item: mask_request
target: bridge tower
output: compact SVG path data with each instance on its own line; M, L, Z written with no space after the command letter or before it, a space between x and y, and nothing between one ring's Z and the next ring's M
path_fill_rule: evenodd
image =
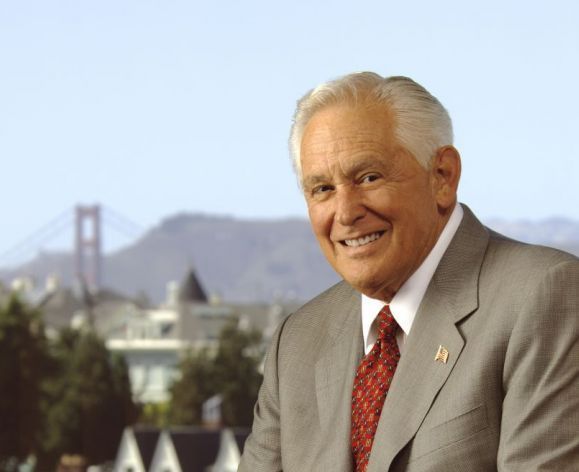
M76 276L92 291L98 291L101 286L102 254L101 221L101 210L99 205L87 206L80 205L76 207L75 216L75 244Z

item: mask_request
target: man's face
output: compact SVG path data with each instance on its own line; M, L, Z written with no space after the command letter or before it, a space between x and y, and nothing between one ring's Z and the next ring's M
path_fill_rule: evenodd
M371 297L388 301L421 264L436 242L448 218L450 205L446 200L442 209L440 194L449 192L440 190L445 182L435 164L432 170L425 170L414 157L395 143L391 113L383 107L368 108L345 105L336 105L317 112L305 127L301 147L302 181L312 227L324 254L335 270L357 290Z

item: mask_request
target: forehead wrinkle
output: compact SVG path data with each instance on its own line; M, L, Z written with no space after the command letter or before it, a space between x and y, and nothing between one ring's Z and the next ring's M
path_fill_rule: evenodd
M345 132L342 130L335 130L329 129L328 132L315 132L308 136L308 147L315 153L321 150L327 152L338 153L353 147L366 147L371 148L376 147L380 147L376 140L376 134L365 130L349 130Z
M393 127L392 115L390 110L361 107L341 106L336 106L318 111L310 120L305 128L301 143L302 183L307 184L329 179L335 174L347 175L358 172L366 167L390 168L393 164L392 159L397 147ZM306 166L313 173L309 176L305 176ZM303 165L306 155L309 165ZM365 128L370 125L370 129Z
M302 138L302 147L305 140L314 151L318 148L326 148L330 145L334 151L338 151L346 144L356 143L358 145L371 144L375 143L376 134L375 131L368 131L360 125L355 116L325 116L330 112L335 109L333 108L319 112L309 121L305 128ZM382 128L381 133L390 140L394 140L394 135L391 120L383 121L376 117L372 119L373 123ZM353 111L346 107L346 111Z
M383 142L378 142L375 133L355 130L351 132L334 132L330 129L330 133L315 132L308 136L307 147L302 149L302 156L311 156L316 159L340 159L343 155L362 154L367 154L383 155L392 150L396 144L392 141L390 146ZM332 137L327 135L332 133Z

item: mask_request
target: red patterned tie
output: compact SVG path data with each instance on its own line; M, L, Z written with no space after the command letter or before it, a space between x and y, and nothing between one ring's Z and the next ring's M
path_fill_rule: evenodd
M391 313L387 304L377 316L378 335L377 340L370 353L363 357L357 370L352 395L352 412L351 443L355 466L355 472L365 472L367 467L373 442L384 401L388 392L400 355L395 336L398 326Z

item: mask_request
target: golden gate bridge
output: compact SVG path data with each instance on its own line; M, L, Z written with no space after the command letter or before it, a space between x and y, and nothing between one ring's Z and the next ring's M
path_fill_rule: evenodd
M63 212L6 252L0 255L0 268L24 261L36 255L39 249L44 247L67 232L71 234L72 249L73 255L74 273L78 280L89 289L97 291L101 288L103 268L103 228L112 229L129 240L133 240L142 235L144 228L126 217L108 207L98 204L92 205L78 205Z

